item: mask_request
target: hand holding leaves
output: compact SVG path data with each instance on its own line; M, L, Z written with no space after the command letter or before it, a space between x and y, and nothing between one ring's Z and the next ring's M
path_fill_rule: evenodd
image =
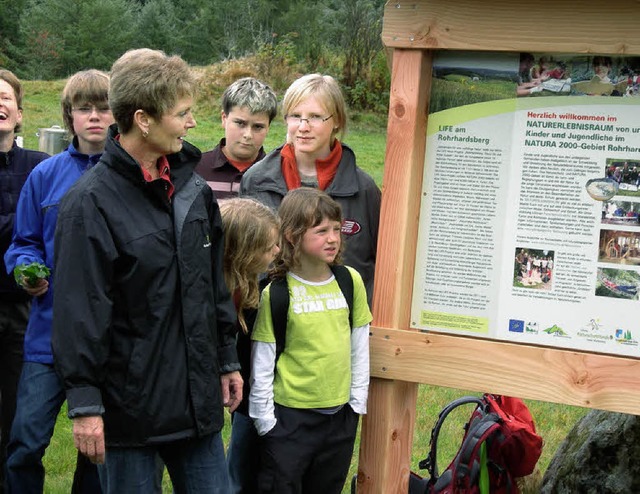
M19 285L24 285L25 281L29 287L34 287L38 284L38 280L46 278L50 275L50 270L46 265L35 262L32 263L18 266L14 269L14 278Z

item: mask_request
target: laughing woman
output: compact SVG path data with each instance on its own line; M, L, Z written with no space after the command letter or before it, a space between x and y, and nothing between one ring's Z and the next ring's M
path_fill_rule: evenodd
M57 290L54 299L53 353L56 367L64 382L76 447L98 465L105 493L154 492L158 456L167 467L176 493L227 494L228 480L220 431L223 425L223 403L233 411L242 399L242 380L235 348L235 308L224 282L222 267L224 245L219 208L207 183L193 171L201 156L199 151L183 139L196 123L191 111L197 81L186 63L179 57L146 48L125 53L112 67L109 101L117 126L112 127L101 161L81 178L62 201L56 233Z

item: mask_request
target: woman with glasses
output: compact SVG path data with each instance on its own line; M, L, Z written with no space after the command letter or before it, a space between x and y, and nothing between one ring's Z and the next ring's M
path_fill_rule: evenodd
M381 192L371 177L357 166L354 151L341 141L345 133L347 121L346 106L340 87L334 77L318 74L308 74L294 81L285 93L282 109L287 127L287 141L249 169L242 178L239 195L253 197L276 210L287 191L304 186L315 187L324 191L341 205L344 217L342 232L346 245L344 263L358 269L365 283L370 304L372 296L379 219Z
M250 196L274 209L278 208L287 192L302 186L318 188L324 191L341 205L343 218L341 232L345 244L344 263L358 270L365 284L369 306L372 298L379 218L381 193L371 177L357 166L354 151L341 141L346 129L347 118L345 101L337 81L329 75L309 74L294 81L285 93L282 110L287 127L286 143L273 151L246 172L240 184L240 196ZM259 445L257 432L248 420L234 420L232 427L232 444L236 434L248 444ZM258 448L246 447L245 451L247 470L258 467ZM233 494L256 492L250 488L238 489ZM268 492L265 486L259 486L258 492ZM245 477L249 478L257 473L248 471Z

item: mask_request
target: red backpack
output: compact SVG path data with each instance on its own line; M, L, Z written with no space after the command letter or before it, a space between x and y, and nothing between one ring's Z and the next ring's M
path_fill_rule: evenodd
M534 421L525 403L519 398L485 394L481 398L470 396L460 398L448 404L440 413L431 435L430 451L427 457L419 463L419 468L428 470L429 478L423 478L413 473L410 477L409 494L488 494L519 493L515 479L532 473L541 454L543 442L541 437L536 433ZM437 466L437 444L439 431L448 414L454 409L467 403L475 403L476 407L466 425L462 443L454 458L445 471L439 476Z

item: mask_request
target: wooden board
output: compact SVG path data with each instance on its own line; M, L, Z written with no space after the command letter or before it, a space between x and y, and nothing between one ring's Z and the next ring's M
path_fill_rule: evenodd
M640 36L639 32L640 4L637 0L552 0L540 0L533 2L514 2L510 0L481 1L477 0L420 0L406 1L387 1L385 7L382 40L387 47L406 48L460 50L549 52L619 54L640 54Z
M481 392L490 392L543 401L636 414L640 412L640 360L630 358L493 341L426 332L379 328L371 328L371 376L450 387Z

